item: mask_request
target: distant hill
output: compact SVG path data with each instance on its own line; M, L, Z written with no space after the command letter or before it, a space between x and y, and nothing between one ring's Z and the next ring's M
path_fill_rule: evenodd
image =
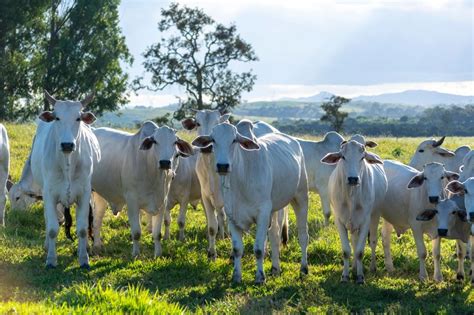
M399 104L408 105L430 106L443 104L448 105L454 104L459 105L471 104L474 103L474 96L464 96L433 91L421 90L407 90L407 91L396 93L388 93L370 96L359 96L352 99L354 101L376 102L381 103Z
M281 101L287 101L306 102L324 102L329 100L335 94L333 94L329 92L323 91L315 95L307 97L291 98L282 98Z

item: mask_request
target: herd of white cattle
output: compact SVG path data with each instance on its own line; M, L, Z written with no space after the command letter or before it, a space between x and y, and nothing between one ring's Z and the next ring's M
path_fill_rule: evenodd
M263 263L268 233L271 248L272 274L280 274L279 252L281 244L288 240L288 220L287 205L291 204L296 216L298 238L301 249L301 275L308 273L307 249L308 243L308 190L320 194L326 226L332 212L340 238L344 265L341 282L349 281L350 258L353 254L352 271L356 283L364 283L362 258L368 237L371 250L371 272L376 268L375 254L380 217L383 217L382 240L387 272L394 269L390 249L392 229L399 235L411 228L415 240L419 263L419 277L423 280L427 278L425 262L427 254L423 238L426 233L433 241L434 280L441 281L440 260L440 240L444 238L457 240L457 280L464 280L464 261L468 248L474 254L474 154L467 145L453 152L442 147L444 139L423 141L418 147L409 165L383 159L366 149L377 147L376 143L357 134L347 141L337 133L329 131L321 141L302 140L282 133L266 123L242 120L235 126L229 123L229 115L211 110L196 111L194 117L181 121L184 129L197 131L198 136L191 144L179 138L174 129L147 121L135 134L108 128L93 128L88 126L96 120L93 114L84 110L93 97L89 96L82 101L60 101L45 92L45 96L55 110L41 113L30 155L24 166L20 181L8 190L11 208L25 209L38 200L44 201L46 268L53 268L57 265L56 244L60 223L70 221L69 207L76 203L76 231L78 238L78 258L81 268L89 269L88 228L93 240L92 252L100 252L103 245L100 235L103 217L109 205L115 215L126 205L133 243L132 256L139 256L141 232L140 215L142 211L148 215L149 227L153 237L156 257L162 255L161 241L170 237L170 210L179 203L179 239L184 240L187 205L202 202L207 220L208 258L216 259L216 236L224 238L227 231L232 238L233 282L242 281L241 260L243 253L242 234L256 224L254 250L257 266L255 282L265 282ZM0 184L7 186L9 169L9 145L6 129L0 124ZM0 224L4 225L4 213L7 188L0 196ZM474 259L471 259L471 283L474 284ZM165 232L161 233L164 220Z

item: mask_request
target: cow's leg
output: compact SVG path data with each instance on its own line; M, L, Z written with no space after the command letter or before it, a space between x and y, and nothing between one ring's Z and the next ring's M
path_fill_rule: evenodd
M341 243L342 252L343 256L343 272L341 278L341 282L348 282L349 280L349 269L351 252L351 248L348 236L348 232L345 226L341 223L339 219L336 218L335 222L337 227Z
M143 211L145 216L146 222L146 230L151 234L152 234L153 228L153 216L149 213L142 209L141 211Z
M187 206L187 202L181 202L180 205L179 215L178 220L179 234L178 238L180 241L184 241L185 237L185 226L186 218Z
M298 236L299 244L301 249L302 255L300 271L300 275L304 275L308 274L307 249L309 239L307 222L308 220L308 200L307 191L303 191L298 193L295 199L292 200L291 204L294 210L296 216Z
M132 257L137 258L140 252L139 243L141 236L140 212L140 210L137 203L131 200L127 200L127 206L128 210L127 213L131 230L131 234L133 243L132 252Z
M280 247L281 241L280 234L281 228L279 222L280 213L287 209L283 209L272 213L271 221L272 220L271 226L268 232L271 248L272 271L272 275L279 275L281 271L280 264Z
M388 272L393 272L394 270L393 262L391 254L391 235L393 228L393 227L390 223L385 220L383 220L382 231L382 241L384 252L384 259L385 267Z
M4 188L4 192L2 193L0 193L0 226L5 226L5 220L4 222L5 214L6 196L6 188Z
M163 224L164 209L165 208L161 207L158 212L157 215L152 216L153 224L153 233L152 231L154 241L155 251L154 253L155 257L159 257L162 255L161 236L162 222Z
M53 268L57 266L56 244L56 240L59 230L59 226L56 209L56 202L51 196L44 194L43 198L44 202L45 219L46 227L46 239L45 246L47 250L46 268Z
M417 253L419 260L419 277L421 281L423 281L427 279L426 262L425 264L427 254L426 249L423 238L423 234L420 226L415 228L412 228L414 238L417 249Z
M206 213L208 236L209 247L208 248L208 258L212 260L216 260L216 236L218 228L218 224L214 210L212 204L208 198L203 196L203 203Z
M443 280L443 277L442 277L440 265L441 255L440 247L441 239L442 238L438 237L432 240L432 250L434 266L434 275L433 277L435 281L439 282Z
M218 235L220 239L224 239L225 238L226 228L226 215L223 207L217 209L218 230Z
M95 193L93 193L93 213L94 211L93 220L93 251L96 255L101 252L103 244L100 234L104 216L107 208L107 204L106 200L99 196Z
M378 227L380 219L380 215L374 215L371 219L369 230L369 241L371 249L371 258L370 271L375 273L376 269L376 249L378 238Z
M331 209L330 205L328 188L326 187L322 187L322 189L319 189L319 193L321 201L322 208L325 221L324 220L324 225L327 226L329 225L331 213Z
M257 268L256 272L255 283L260 284L265 283L265 274L263 264L265 253L265 243L272 213L272 208L271 204L266 204L261 206L257 220L257 225L256 236L254 246L254 251L256 260Z
M474 287L474 226L471 226L470 246L470 250L471 256L470 255L471 264L471 268L470 272L471 278L471 285L473 285Z
M370 222L365 222L358 231L359 235L357 240L357 244L355 249L354 247L354 257L356 261L357 270L356 283L358 284L362 284L365 282L363 270L363 263L362 261L366 242L370 224ZM357 232L353 233L357 235Z
M170 234L171 216L171 210L173 209L174 205L167 204L164 215L164 221L165 231L163 236L163 240L166 240L170 239Z
M90 188L83 193L78 200L77 204L76 217L76 234L78 237L78 258L80 267L86 269L90 269L89 262L89 256L87 252L87 245L88 235L87 231L89 226L89 214L90 192Z
M243 253L244 248L242 238L242 230L235 226L230 220L229 225L232 240L234 268L233 272L232 281L236 283L241 283L242 279L242 271L241 260Z
M458 262L457 274L456 278L460 281L464 281L465 276L464 267L464 261L466 257L466 244L459 240L457 240L457 246L458 250L457 254Z
M352 276L355 277L356 277L357 271L357 262L355 254L359 237L359 233L357 232L351 232L351 238L350 238L352 250L354 251L354 255L352 258Z

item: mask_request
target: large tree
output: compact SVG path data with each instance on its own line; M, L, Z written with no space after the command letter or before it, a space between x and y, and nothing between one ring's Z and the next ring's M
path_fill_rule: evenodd
M235 25L226 26L218 23L200 9L181 6L173 2L170 7L161 11L162 18L158 24L158 29L164 34L160 41L147 49L144 54L145 59L144 66L146 71L151 74L151 86L143 84L143 77L135 80L135 89L147 88L154 91L162 90L170 86L177 85L185 88L187 98L180 103L180 107L174 114L174 119L182 119L189 109L202 109L215 108L222 109L236 106L240 102L242 91L251 91L256 77L251 71L238 73L231 70L231 64L236 61L247 62L258 60L252 46L239 36Z
M340 96L333 95L328 101L323 103L320 107L326 112L320 119L321 121L325 121L330 123L336 132L341 132L343 128L343 124L349 113L340 111L340 108L351 100Z

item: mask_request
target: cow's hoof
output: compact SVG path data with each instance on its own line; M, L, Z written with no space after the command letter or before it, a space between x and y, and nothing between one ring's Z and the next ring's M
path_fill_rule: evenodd
M441 276L436 276L432 279L436 282L438 282L438 283L443 281L443 277Z
M301 266L300 271L300 275L308 275L309 272L308 267L308 266Z
M456 280L460 281L464 281L464 274L462 274L458 273L456 276Z
M56 266L52 264L48 263L47 265L46 263L46 269L48 270L57 268L56 267Z
M90 270L90 265L87 263L83 263L85 264L81 264L80 267L81 269L86 270Z
M375 273L377 270L377 268L375 264L373 265L371 265L370 268L370 272L371 272Z
M342 275L341 278L340 282L343 283L348 283L350 279L348 275Z
M208 251L207 254L209 260L211 261L215 261L217 257L216 253L214 252Z
M242 281L242 275L238 274L234 272L232 278L232 282L238 284L240 284Z
M362 275L358 275L357 274L355 283L361 285L359 284L364 284L365 282L364 276Z
M261 285L265 283L266 279L264 274L263 271L258 271L257 274L255 281L256 286L257 285Z
M282 273L281 272L280 268L279 268L272 266L271 270L271 274L274 276L278 276Z

